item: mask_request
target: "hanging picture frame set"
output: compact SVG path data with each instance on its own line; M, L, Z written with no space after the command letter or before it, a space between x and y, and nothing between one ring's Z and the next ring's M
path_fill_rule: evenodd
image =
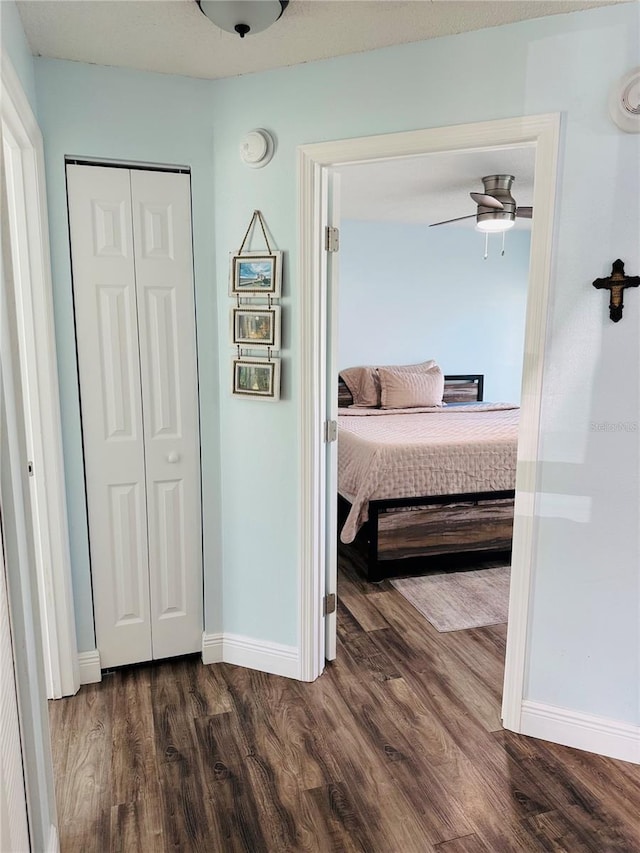
M237 349L237 356L233 361L232 394L237 396L276 401L280 398L280 358L272 358L272 352L281 349L281 306L273 304L272 300L280 298L282 291L282 270L283 252L271 249L264 220L260 211L255 209L238 252L230 254L229 295L235 298L235 304L230 310L230 335L232 343ZM245 251L245 245L250 245L250 236L256 224L260 226L266 247L264 251ZM266 350L266 358L262 355Z
M233 387L232 391L234 395L257 398L273 401L278 401L280 393L280 359L246 357L233 360Z
M230 255L230 276L229 291L231 296L246 297L262 296L276 298L281 297L282 277L282 251L272 251L270 252L256 252Z
M236 346L248 348L269 348L273 350L279 350L281 345L280 338L280 307L274 305L266 307L254 304L241 304L231 309L230 316L230 322L232 342Z

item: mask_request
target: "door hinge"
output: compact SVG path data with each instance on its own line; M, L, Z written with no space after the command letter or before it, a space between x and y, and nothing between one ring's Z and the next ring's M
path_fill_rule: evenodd
M335 442L337 439L338 428L337 421L329 420L325 422L325 427L324 431L325 437L325 442L328 443Z
M325 233L325 250L328 252L338 252L339 248L339 229L331 226L326 226Z
M336 611L336 594L331 593L323 597L323 616L330 615Z

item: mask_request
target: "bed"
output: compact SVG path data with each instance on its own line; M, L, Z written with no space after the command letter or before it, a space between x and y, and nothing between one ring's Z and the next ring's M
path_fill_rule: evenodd
M455 565L461 561L506 554L511 548L519 408L513 404L483 402L483 377L479 374L444 376L440 405L387 409L374 405L354 405L354 382L347 385L341 372L339 383L338 451L339 532L341 541L365 550L368 580L378 581L388 576L413 573L437 566Z

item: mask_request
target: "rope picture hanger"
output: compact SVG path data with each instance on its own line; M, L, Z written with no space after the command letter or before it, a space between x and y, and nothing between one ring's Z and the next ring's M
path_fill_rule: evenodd
M229 295L236 298L238 302L243 297L252 298L263 297L270 300L280 298L282 282L282 252L273 249L268 237L266 223L260 210L254 210L237 253L230 256L230 270ZM246 248L250 243L250 238L257 221L259 223L267 250L257 251L250 251Z
M267 235L266 229L263 217L260 210L254 210L253 214L246 231L239 250L237 254L241 257L246 242L252 229L255 224L256 220L259 222L265 242L267 248L268 254L271 254L271 249Z

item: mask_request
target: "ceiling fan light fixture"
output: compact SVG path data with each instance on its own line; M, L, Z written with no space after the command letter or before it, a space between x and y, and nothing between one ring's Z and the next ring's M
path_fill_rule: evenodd
M515 225L516 213L516 204L510 192L513 183L515 179L513 175L501 174L482 177L486 197L501 205L497 210L494 206L488 207L483 197L479 195L479 200L476 219L476 228L483 233L500 233L508 230Z
M515 214L506 214L502 212L497 212L489 214L479 214L476 226L477 230L484 233L498 233L506 231L512 228L515 224Z
M252 35L265 30L279 19L288 5L289 0L195 0L205 16L220 28L228 32L238 34L242 39L248 34Z
M470 196L477 206L476 213L432 223L428 227L432 227L476 218L476 230L486 234L493 233L504 233L515 225L516 218L531 219L533 215L533 208L529 206L518 207L510 191L515 179L513 175L503 174L494 174L482 178L484 193L471 192Z

